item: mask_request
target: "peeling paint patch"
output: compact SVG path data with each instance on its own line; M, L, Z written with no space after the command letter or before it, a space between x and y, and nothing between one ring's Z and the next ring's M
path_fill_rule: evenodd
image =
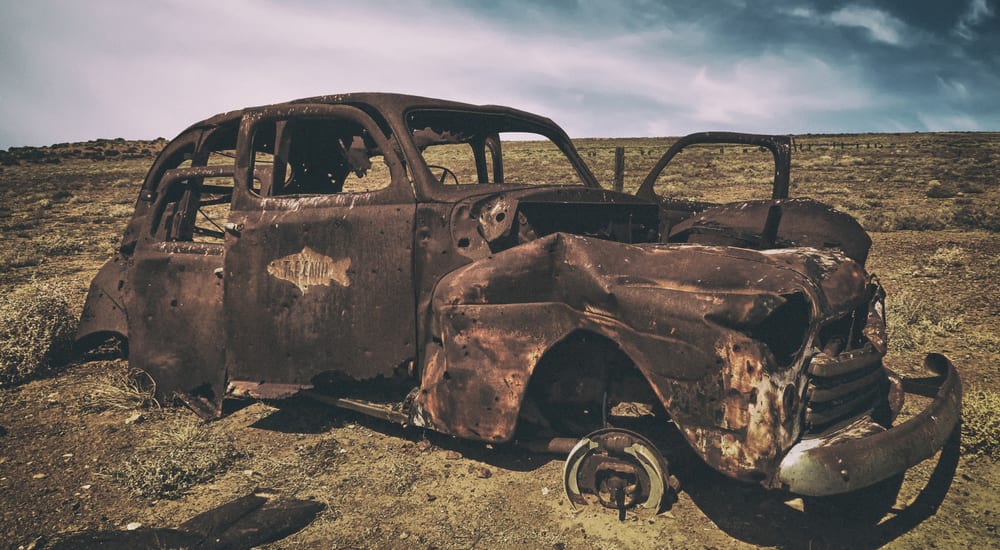
M316 251L307 246L301 252L283 257L272 261L268 264L267 271L272 276L296 285L304 295L312 286L330 286L331 282L343 287L350 287L350 279L347 272L351 264L351 259L346 257L339 260L335 260Z

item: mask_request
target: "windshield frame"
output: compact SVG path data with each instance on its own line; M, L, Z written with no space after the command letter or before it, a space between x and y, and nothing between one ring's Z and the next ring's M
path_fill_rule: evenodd
M420 157L410 162L415 180L422 181L432 196L457 188L509 189L529 187L602 188L585 163L566 133L549 119L505 108L459 108L435 106L419 106L406 110L403 115L405 138ZM423 145L414 133L428 126L414 127L414 123L420 123L419 116L438 116L442 121L455 120L454 127L461 129L464 121L471 129L477 118L489 124L480 124L476 130L482 137L498 133L529 133L548 140L558 148L575 172L579 182L563 185L498 184L466 185L455 186L442 183L434 176L422 154ZM471 143L467 138L459 143Z

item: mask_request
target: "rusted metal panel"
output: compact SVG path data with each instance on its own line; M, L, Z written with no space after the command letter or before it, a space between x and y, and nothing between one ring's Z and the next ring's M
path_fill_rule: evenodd
M120 255L116 255L103 266L91 283L76 335L77 347L83 350L92 348L108 337L116 337L128 341L128 320L123 290L127 273L127 260Z
M307 207L287 210L239 211L232 219L243 226L239 236L231 236L225 269L227 350L230 375L233 379L308 384L320 373L334 371L356 379L392 377L396 369L415 356L415 325L411 252L413 206L401 205L339 206L317 201Z
M129 317L130 364L149 373L156 381L160 397L170 399L176 393L193 394L206 398L219 412L225 391L224 349L225 337L222 325L222 281L216 273L223 263L223 248L219 245L200 243L162 243L156 248L145 249L134 257L129 268L129 277L124 289Z

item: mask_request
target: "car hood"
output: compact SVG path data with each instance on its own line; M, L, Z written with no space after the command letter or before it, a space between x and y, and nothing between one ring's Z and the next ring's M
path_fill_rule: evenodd
M866 300L868 277L861 265L836 251L807 248L794 248L759 251L739 248L685 244L627 244L565 233L555 233L476 261L453 272L441 281L433 299L437 308L453 304L501 304L557 301L582 311L601 313L623 320L638 330L656 332L655 327L641 325L656 318L685 317L704 319L736 327L753 324L781 305L789 295L804 294L810 302L812 321L817 322L840 316ZM628 318L637 315L646 319L636 326ZM652 294L660 295L661 299L651 299ZM662 308L661 315L651 310Z

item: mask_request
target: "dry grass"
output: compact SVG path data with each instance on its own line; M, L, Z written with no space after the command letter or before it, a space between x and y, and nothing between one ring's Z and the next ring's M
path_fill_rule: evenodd
M928 261L930 265L940 268L954 268L961 267L967 264L969 260L966 250L958 246L947 246L937 248Z
M945 338L958 332L962 324L962 315L955 311L952 304L932 301L912 292L904 290L893 295L887 302L887 315L890 349L894 351L903 351L927 349L933 338Z
M80 298L76 288L66 283L48 281L27 283L0 297L0 387L15 385L51 372L61 367L70 359L77 321L73 306Z
M84 383L85 387L80 405L81 410L87 412L98 412L110 410L121 411L149 408L161 408L155 397L155 383L148 373L139 369L130 368L125 360L101 361L106 371L104 375Z
M996 391L977 385L972 385L963 396L962 454L969 456L979 456L988 457L994 461L1000 458L1000 394Z
M111 472L111 477L140 496L157 499L162 498L172 499L180 497L192 486L210 481L227 470L236 460L244 456L229 437L202 423L189 423L167 431L156 431L118 468Z

